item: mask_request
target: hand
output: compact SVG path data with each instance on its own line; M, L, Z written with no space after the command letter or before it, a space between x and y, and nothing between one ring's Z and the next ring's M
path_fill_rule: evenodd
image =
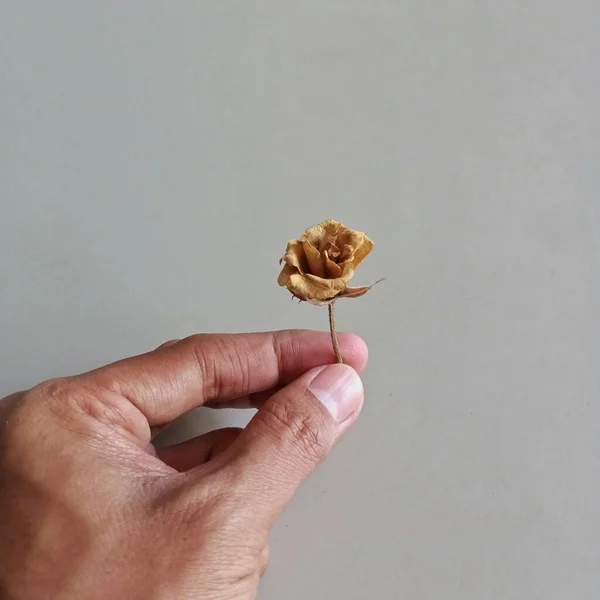
M259 579L268 564L268 534L275 520L303 482L357 417L364 399L358 372L365 366L367 353L364 343L353 335L339 335L346 365L320 366L335 361L328 334L306 330L244 335L198 335L79 376L53 380L5 399L0 405L0 597L10 599L161 599L246 600L255 598ZM151 427L160 426L197 406L254 406L260 409L245 429L220 429L170 448L155 450L151 444Z

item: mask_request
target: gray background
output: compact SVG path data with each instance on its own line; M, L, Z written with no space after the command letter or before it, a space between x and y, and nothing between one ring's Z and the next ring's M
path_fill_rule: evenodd
M339 304L339 325L365 336L372 353L365 379L367 406L357 426L297 497L272 535L272 565L260 591L264 600L403 598L414 600L593 600L600 591L600 263L600 37L598 0L454 1L393 0L98 2L56 0L52 2L0 1L0 395L53 376L80 371L197 331L234 331L326 326L325 310L293 304L275 282L285 241L328 216L367 232L378 244L355 278L358 285L388 278L365 298ZM208 424L202 413L178 432L188 436ZM247 415L209 414L208 425L246 419Z

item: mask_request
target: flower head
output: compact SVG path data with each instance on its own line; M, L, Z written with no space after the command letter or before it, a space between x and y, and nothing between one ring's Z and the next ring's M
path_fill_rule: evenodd
M351 288L347 285L359 265L372 249L374 244L364 233L347 229L344 225L330 219L306 230L301 237L288 243L285 256L279 261L285 263L278 279L279 286L285 286L295 297L317 305L329 304L340 297L358 297L369 291L372 286Z

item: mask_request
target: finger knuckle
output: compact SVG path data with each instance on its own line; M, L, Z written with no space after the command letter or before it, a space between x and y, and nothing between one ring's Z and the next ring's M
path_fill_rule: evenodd
M70 386L70 381L66 378L54 378L41 383L30 390L29 395L39 399L41 398L47 400L62 400L67 394L66 392Z
M3 450L10 449L9 456L19 456L13 462L22 464L24 459L22 455L23 452L31 454L31 448L37 444L40 439L40 433L47 428L49 411L60 404L59 400L63 395L63 380L49 380L13 397L6 407L0 426L0 435Z
M167 507L171 517L171 521L180 525L184 529L191 527L197 522L199 513L214 522L219 520L226 497L221 473L217 472L203 477L202 486L198 486L194 478L184 474L179 474L176 481L160 497L160 501L155 504L160 507Z
M74 404L78 406L81 404L82 390L77 390L71 379L64 378L49 380L40 384L33 388L27 396L26 400L37 408L48 410L53 416L60 420L70 419Z
M65 379L52 379L39 384L28 391L23 393L18 402L16 408L16 413L19 417L14 419L14 423L28 423L36 419L37 416L49 411L59 413L64 409L65 399L68 395L67 390L69 386L69 382Z
M291 402L274 402L265 409L264 419L267 428L287 438L290 443L306 458L313 462L320 460L325 453L327 446L322 429L314 416L295 408Z
M289 370L301 358L303 345L299 336L290 330L285 332L280 332L272 337L272 351L275 355L278 366L279 373L283 373Z
M204 396L207 401L220 397L234 398L246 394L251 386L251 382L257 370L263 368L265 351L259 344L249 339L244 339L233 336L211 335L197 335L189 338L189 343L202 378Z
M102 434L107 426L135 436L144 434L145 428L139 425L136 411L131 410L131 405L119 396L101 393L101 388L96 388L88 382L80 381L76 378L64 378L51 380L38 385L30 391L26 398L26 404L31 404L31 410L38 412L42 411L63 429L88 437Z
M205 399L212 399L223 395L227 379L223 374L235 369L235 361L223 343L219 338L211 339L209 344L207 340L194 337L192 341L195 360L202 378L203 394Z

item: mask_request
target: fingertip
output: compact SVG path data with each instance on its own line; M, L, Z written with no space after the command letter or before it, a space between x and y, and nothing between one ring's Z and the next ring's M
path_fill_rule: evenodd
M345 363L346 363L353 367L357 372L361 372L367 366L369 352L366 342L358 335L351 333L338 333L338 339L342 355Z

